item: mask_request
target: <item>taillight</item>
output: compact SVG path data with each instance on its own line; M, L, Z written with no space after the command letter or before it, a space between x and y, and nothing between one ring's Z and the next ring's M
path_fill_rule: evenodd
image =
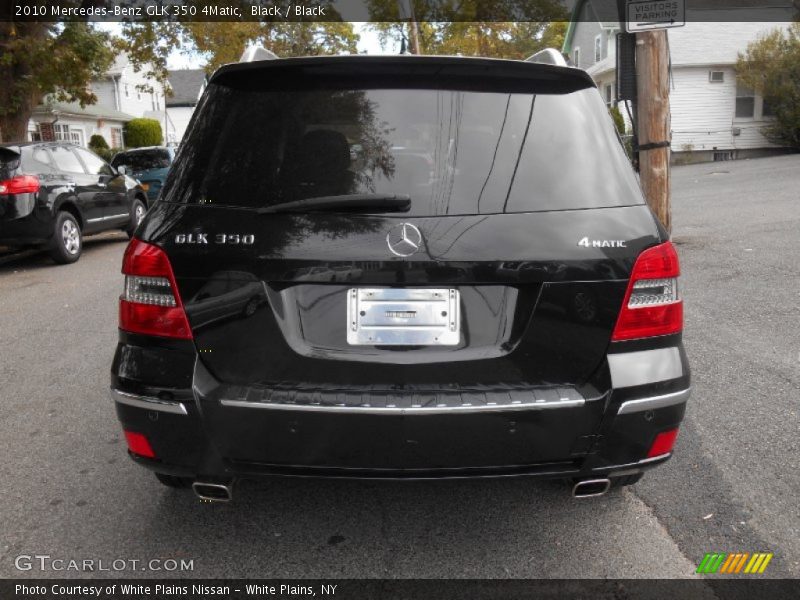
M157 246L133 238L127 247L124 255L122 271L126 276L124 293L120 298L119 328L125 331L149 335L185 339L191 339L192 335L167 255Z
M125 430L124 432L128 448L133 453L148 458L157 458L146 436L140 433Z
M26 193L37 193L40 189L40 181L36 176L28 175L19 175L7 180L0 181L0 195L10 195Z
M643 251L636 260L620 314L612 336L613 341L627 340L672 334L681 332L683 327L683 307L678 288L678 277L680 273L678 257L674 247L670 241Z
M651 446L646 457L650 458L666 454L672 451L678 435L679 430L677 428L658 433Z

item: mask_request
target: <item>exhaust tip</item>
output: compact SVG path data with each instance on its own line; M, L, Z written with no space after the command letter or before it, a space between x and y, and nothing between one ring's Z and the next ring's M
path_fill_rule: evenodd
M218 483L196 481L192 483L192 490L200 500L208 502L230 502L232 499L232 484Z
M606 478L600 479L589 479L578 481L574 486L572 490L572 496L576 498L582 498L602 496L609 490L611 483L610 479Z

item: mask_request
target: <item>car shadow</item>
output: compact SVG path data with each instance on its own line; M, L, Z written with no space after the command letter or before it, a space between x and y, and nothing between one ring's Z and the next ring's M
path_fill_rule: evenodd
M50 258L46 249L40 248L17 250L2 248L0 252L0 274L21 270L30 270L56 266L63 266L68 269L70 265L58 265ZM113 244L127 243L129 239L124 232L106 232L98 235L84 237L83 242L83 253L80 261L93 251Z
M541 572L542 564L528 571L529 561L555 562L555 557L596 539L599 548L603 537L597 530L598 517L623 513L624 492L616 489L601 498L574 500L566 483L558 480L508 479L416 481L360 481L277 478L265 480L237 482L231 503L207 503L197 500L190 490L165 490L142 521L143 535L171 536L173 540L194 539L202 531L203 545L192 544L196 567L193 577L242 576L268 572L270 577L528 577ZM219 552L225 553L224 567L212 558ZM603 528L619 526L614 517ZM530 557L519 556L520 548L530 552Z

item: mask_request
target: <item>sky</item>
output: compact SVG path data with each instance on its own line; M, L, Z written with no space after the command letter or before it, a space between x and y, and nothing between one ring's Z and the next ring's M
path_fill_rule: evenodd
M358 51L370 54L399 54L399 46L390 41L387 45L386 49L382 49L378 40L378 34L366 27L368 23L354 23L354 28L361 38L358 44ZM203 57L196 53L186 54L176 50L168 56L168 70L202 68L204 64ZM113 34L119 34L121 30L121 23L110 22L108 23L97 23L98 28Z

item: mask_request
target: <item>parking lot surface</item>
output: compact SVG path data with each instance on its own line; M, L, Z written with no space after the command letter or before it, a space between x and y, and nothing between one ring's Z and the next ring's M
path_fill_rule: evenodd
M682 259L682 290L686 306L685 342L693 370L694 393L673 459L632 487L600 498L574 500L563 483L507 480L388 483L296 480L242 482L231 505L200 504L189 491L168 490L129 460L108 392L109 369L116 341L117 298L122 288L121 261L126 239L121 233L86 239L84 256L74 265L54 266L42 252L0 257L0 396L2 401L0 478L5 483L0 502L0 577L86 577L88 572L19 571L14 564L18 555L43 554L62 559L193 560L192 572L143 571L103 572L100 576L287 577L622 577L692 577L705 552L774 552L767 575L800 577L800 334L800 216L800 155L777 158L687 166L673 169L674 237Z

